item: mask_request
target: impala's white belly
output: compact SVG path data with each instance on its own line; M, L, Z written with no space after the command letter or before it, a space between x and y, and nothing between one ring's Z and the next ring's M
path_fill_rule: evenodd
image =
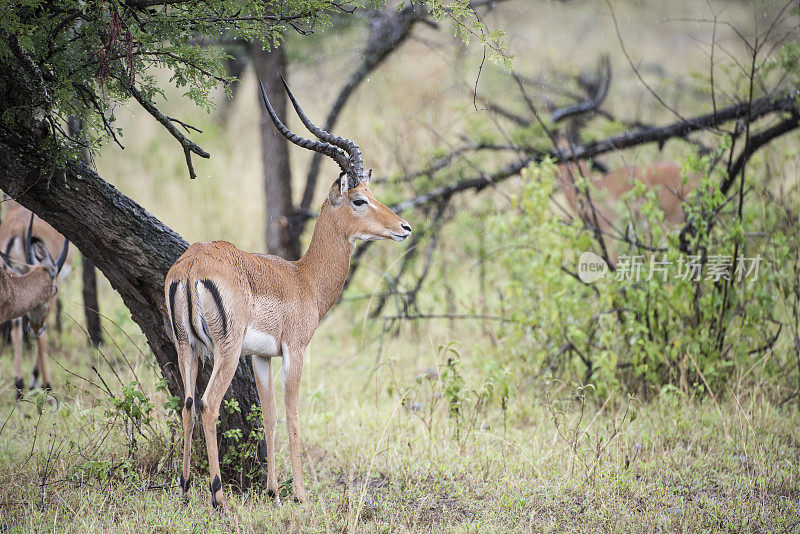
M247 327L241 351L242 355L278 356L280 353L277 341L275 337L269 334L257 330L251 326Z

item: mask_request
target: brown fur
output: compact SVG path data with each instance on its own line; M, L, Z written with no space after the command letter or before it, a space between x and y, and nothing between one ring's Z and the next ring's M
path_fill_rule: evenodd
M0 251L5 252L13 261L25 265L24 241L30 220L31 212L26 208L12 200L7 200L2 203L8 209L0 227ZM38 385L38 376L42 376L42 383L49 387L51 381L46 356L47 347L45 326L47 318L56 299L52 296L45 301L41 301L26 312L31 330L37 338L37 353L32 388ZM51 258L57 258L61 251L64 243L64 237L40 218L34 217L33 238L42 242ZM12 342L14 353L16 383L22 383L22 321L17 321L12 326ZM70 273L75 251L70 246L63 268L54 282L56 287ZM46 286L36 286L40 291ZM34 298L29 295L26 300ZM13 239L13 245L8 246Z
M620 168L599 176L593 175L585 161L574 163L562 164L558 166L557 177L560 188L570 208L591 228L597 227L604 236L612 235L614 223L620 219L620 214L616 211L615 204L623 194L633 189L637 180L641 181L649 192L654 189L666 222L673 226L678 226L686 220L683 205L690 192L696 188L699 182L699 176L688 174L686 182L682 184L681 169L677 164L661 163L640 167ZM584 177L593 184L592 202L594 206L594 210L589 206L585 196L577 192L574 183ZM629 204L634 218L639 218L643 199L637 199ZM615 254L610 250L612 261L616 258Z
M247 253L224 241L194 243L173 265L165 279L165 297L173 324L173 335L185 392L183 413L184 441L183 481L189 481L189 461L194 419L194 407L200 405L212 481L220 476L216 434L216 424L222 399L230 384L242 354L253 354L253 366L264 419L268 464L268 491L277 497L278 491L274 460L274 440L277 417L274 396L271 357L282 356L284 371L284 397L293 476L294 498L302 502L306 499L302 476L299 435L299 388L304 353L320 320L337 300L343 288L356 239L405 239L411 233L408 224L373 197L365 180L351 190L343 190L338 180L332 187L320 211L308 250L300 260L291 262L276 256ZM213 371L199 404L194 398L199 356L206 352L213 352ZM222 505L222 489L212 485L212 503ZM353 201L368 200L369 205L355 206Z
M0 270L0 322L5 322L24 315L36 307L49 302L56 292L56 287L46 268L42 266L34 266L22 275L10 274L4 270Z

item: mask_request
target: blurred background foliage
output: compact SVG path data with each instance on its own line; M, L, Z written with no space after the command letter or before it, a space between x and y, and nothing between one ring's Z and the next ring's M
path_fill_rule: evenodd
M666 160L680 164L685 172L708 176L707 190L689 203L694 213L719 213L713 225L700 227L691 245L705 255L763 256L758 279L724 286L705 279L695 283L673 277L680 251L679 230L660 224L659 206L652 199L637 221L620 202L620 216L639 225L657 253L617 242L618 255L662 256L673 265L668 282L645 279L650 264L644 264L640 283L615 279L614 272L592 286L574 278L580 252L601 249L579 218L566 216L554 203L563 202L553 164L534 164L522 174L482 193L454 196L438 216L434 205L408 216L422 239L402 252L382 245L368 252L321 339L339 316L352 316L353 334L382 364L387 346L424 332L433 346L455 339L479 369L485 359L523 381L549 372L565 380L650 396L667 384L687 390L719 390L757 375L788 395L797 385L794 257L797 201L796 133L775 141L749 161L741 221L737 216L737 200L718 193L732 141L724 132L708 130L696 135L699 145L678 140L598 157L609 169ZM544 129L559 129L546 116L548 101L564 105L581 98L580 76L593 73L600 53L609 54L615 77L603 106L616 120L593 119L579 132L584 143L630 130L630 123L667 124L675 120L674 109L687 118L711 110L709 58L712 31L716 33L715 94L718 108L747 98L749 45L757 35L748 6L734 2L720 7L725 23L711 24L708 8L689 3L674 7L613 5L621 34L616 33L607 8L545 2L535 10L539 19L531 32L531 5L509 1L488 12L483 21L513 37L507 51L515 72L538 80L528 90L541 108L546 123L508 124L481 104L480 97L526 114L525 101L503 64L482 63L480 41L466 47L448 37L449 27L417 26L408 42L367 78L342 115L337 130L359 141L375 176L373 189L388 205L502 166L522 152L543 153L552 147ZM185 164L169 134L134 104L108 99L126 151L108 143L95 161L101 174L189 240L226 239L247 250L262 250L264 221L257 136L259 126L252 71L242 73L242 89L223 116L194 110L182 96L191 96L168 70L149 69L147 80L165 93L158 103L166 115L181 118L204 131L191 136L201 147L214 147L212 159L196 161L198 181L185 180ZM357 45L366 37L359 13L334 15L329 29L306 36L289 33L285 44L290 82L311 117L322 117L350 68L360 60ZM759 56L754 98L794 88L798 75L794 34L776 32ZM477 150L438 168L435 163L464 144L513 145L516 150ZM299 191L310 155L292 147L293 186ZM762 34L784 4L764 3ZM209 86L204 102L221 107L225 91ZM334 176L333 166L324 162L323 176ZM479 100L473 105L471 91L477 82ZM746 32L740 40L727 22ZM794 12L781 14L789 28ZM299 132L299 121L290 116L289 125ZM631 70L620 41L636 67ZM322 179L317 193L329 187ZM413 361L427 352L419 348Z

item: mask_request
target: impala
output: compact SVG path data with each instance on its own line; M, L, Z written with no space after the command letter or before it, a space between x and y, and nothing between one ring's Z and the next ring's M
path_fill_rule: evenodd
M680 166L672 163L658 163L640 167L636 166L619 168L607 173L596 175L591 172L586 162L559 164L557 175L559 186L570 208L591 228L598 228L603 236L611 235L614 222L621 217L615 205L623 194L633 189L637 181L641 181L648 191L654 191L666 222L675 227L686 221L683 205L688 195L697 185L699 180L697 176L690 174L683 180ZM576 181L585 177L593 186L592 205L589 205L587 197L579 194ZM629 204L633 216L637 219L644 199L639 198Z
M676 227L686 221L683 206L689 193L698 186L699 180L697 175L689 174L683 179L680 165L672 163L654 163L643 167L628 166L600 174L593 173L585 160L559 164L556 178L567 203L576 215L580 217L588 228L598 231L604 237L613 235L614 223L621 218L616 205L623 195L634 188L637 181L641 181L647 190L655 193L666 222ZM597 79L591 82L584 77L578 81L589 92L582 102L559 109L551 109L551 119L554 123L567 122L566 132L557 140L557 147L562 154L569 156L573 142L579 137L579 129L594 113L602 113L600 107L608 94L611 78L611 66L607 56L602 56ZM592 183L593 189L590 204L588 195L579 192L575 182L583 178ZM644 199L638 198L628 204L634 220L638 218ZM609 249L609 256L612 262L617 259L613 249Z
M277 117L262 86L262 96L267 110L278 131L294 144L331 157L343 171L330 189L318 215L308 250L300 260L289 261L277 256L243 252L230 243L221 241L196 243L189 247L170 269L165 279L165 294L185 397L182 413L184 436L183 462L180 481L185 499L190 486L190 457L195 405L199 408L208 455L212 504L216 507L224 505L218 455L216 427L221 401L231 382L242 355L252 355L252 365L263 415L267 452L268 494L278 500L274 447L277 413L273 390L272 357L281 356L287 431L293 476L293 493L296 501L306 500L301 467L299 421L299 388L305 350L322 318L337 300L341 293L356 240L392 239L400 242L412 234L408 223L375 199L369 188L369 174L364 172L361 152L354 142L333 135L315 126L306 116L284 81L284 87L301 121L320 141L305 139L291 132ZM213 356L212 372L202 398L194 402L199 357Z
M20 263L0 251L4 269L0 270L0 323L21 317L38 307L47 304L57 292L56 279L66 259L68 243L65 239L62 252L57 261L53 261L48 251L40 241L32 244L32 236L33 216L32 214L24 247L26 259L26 263Z
M7 200L8 210L0 226L0 249L10 261L31 266L43 263L51 273L49 266L56 252L60 251L57 262L58 268L52 284L58 285L71 272L72 258L73 254L66 239L49 225L37 217L26 208L13 201ZM38 388L40 375L44 389L51 388L51 379L47 363L46 321L55 301L54 297L39 302L25 314L28 320L28 332L37 339L37 355L30 389ZM24 382L22 377L23 335L23 320L14 320L12 324L11 336L14 354L15 386L19 397L24 389ZM31 281L41 276L32 274ZM33 299L29 293L24 299ZM10 265L6 262L7 271Z

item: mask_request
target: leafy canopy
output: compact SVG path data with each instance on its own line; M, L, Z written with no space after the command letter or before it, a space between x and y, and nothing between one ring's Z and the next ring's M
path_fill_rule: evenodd
M171 71L170 83L185 90L186 96L206 110L212 107L211 90L230 81L224 69L224 46L211 46L233 41L252 42L258 38L266 47L279 46L287 31L292 30L305 34L326 26L337 13L349 14L362 5L358 0L342 3L335 0L231 0L194 2L182 0L0 0L0 62L11 66L9 75L0 82L0 125L7 133L25 131L37 120L41 136L52 138L53 154L76 153L83 145L93 149L109 137L117 141L119 131L114 123L113 104L133 97L181 143L192 175L190 152L208 158L207 153L190 141L180 129L189 130L182 122L162 114L153 102L163 91L155 75L157 67ZM433 18L452 20L455 26L480 34L481 40L493 50L503 46L503 35L487 31L479 21L467 25L464 20L477 16L466 1L448 2L427 0ZM70 116L83 119L82 139L75 139L65 127ZM381 0L370 0L369 4L380 5Z

